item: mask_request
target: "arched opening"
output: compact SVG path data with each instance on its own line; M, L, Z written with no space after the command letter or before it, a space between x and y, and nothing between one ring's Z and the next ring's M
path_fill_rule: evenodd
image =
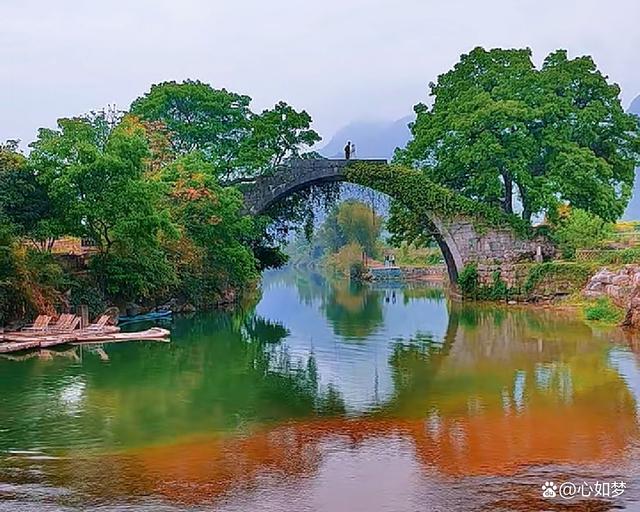
M386 195L391 198L402 201L402 197L392 193L387 188L363 183L349 175L347 169L351 162L344 160L299 160L271 176L261 178L245 192L245 203L248 211L256 215L263 213L275 204L296 193L314 186L340 182L369 188ZM455 285L464 262L455 244L453 236L447 232L445 224L435 217L429 216L426 223L433 227L430 231L442 254L447 270L447 274L451 283ZM383 160L370 160L364 162L378 166L387 166L387 162ZM411 209L411 204L406 206Z

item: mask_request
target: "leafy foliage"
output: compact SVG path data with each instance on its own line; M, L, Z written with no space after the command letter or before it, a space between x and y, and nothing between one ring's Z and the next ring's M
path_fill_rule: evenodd
M531 50L476 49L462 57L455 67L430 85L434 102L431 108L423 104L416 105L417 119L412 126L413 140L396 154L396 162L421 169L430 179L472 198L500 207L507 213L514 211L514 197L518 198L522 206L522 217L528 222L534 214L547 213L552 216L558 205L566 202L611 222L621 215L629 199L634 178L634 169L640 157L640 128L636 117L625 113L620 102L618 85L610 85L589 56L569 60L565 51L559 50L549 55L540 69L536 69L531 59Z
M522 291L527 298L531 297L540 286L545 282L550 282L557 286L562 282L567 282L572 289L578 289L584 287L593 271L593 268L589 265L570 262L546 262L532 265L529 269L526 277L522 286Z
M241 214L243 196L235 189L221 187L217 182L212 164L206 161L200 154L195 153L181 157L165 168L162 178L169 188L166 200L166 206L174 223L179 226L180 236L177 243L170 242L169 246L182 283L182 292L193 302L200 305L205 304L217 296L221 291L230 286L237 287L257 278L257 260L249 247L255 227L251 218Z
M361 278L365 272L364 265L362 261L362 247L355 242L349 242L336 251L325 255L324 267L332 274L339 274L351 277L357 280Z
M470 298L477 298L479 289L480 288L478 271L475 265L471 264L464 267L458 277L458 286L463 297Z
M412 217L407 220L406 229L416 234L420 231L414 228L424 224L415 224L438 214L445 216L465 215L476 221L478 227L487 226L501 227L508 226L524 237L533 234L531 227L519 217L505 213L499 209L466 197L434 182L423 172L400 165L382 165L364 162L353 162L346 170L348 180L361 185L373 188L399 200L403 208L410 212Z
M319 135L310 128L311 118L305 111L298 112L284 102L277 103L274 108L255 115L250 109L251 97L230 92L224 89L218 90L205 83L188 80L182 83L169 82L153 85L150 91L133 102L130 112L149 122L157 122L164 126L173 151L180 156L196 151L200 152L205 160L212 164L217 175L223 180L240 181L252 178L262 173L271 171L287 158L298 156L302 148L309 146L320 140Z
M199 150L214 166L219 174L228 174L238 167L240 144L249 134L250 111L249 106L251 99L247 96L230 92L224 89L217 90L202 82L188 80L182 83L168 82L153 85L148 93L132 102L130 112L146 121L159 121L166 127L173 152L183 155Z
M640 247L633 247L619 250L605 250L600 252L594 260L594 262L600 265L614 265L625 264L640 263Z
M102 288L109 296L130 299L149 297L159 289L164 289L176 279L159 244L159 233L172 231L167 218L157 207L161 191L157 183L146 180L144 175L145 161L149 154L144 127L134 117L125 117L111 126L105 116L98 116L60 120L57 130L41 129L37 140L32 144L31 165L38 169L38 179L48 192L65 233L93 240L100 252L91 262L90 266Z
M37 246L44 249L50 249L54 239L63 232L57 220L57 213L46 188L38 181L36 172L28 163L27 157L18 152L17 143L10 141L5 144L0 144L0 210L6 221L12 225L15 233L30 240Z
M336 252L349 243L357 244L360 248L358 259L361 259L363 250L370 257L375 257L377 250L376 244L380 236L382 225L382 218L376 214L368 205L356 200L349 200L341 203L332 209L320 228L317 236L318 242L329 253Z
M600 218L580 209L571 209L567 215L561 216L551 232L551 236L560 251L565 258L573 258L577 249L593 249L601 247L603 243L610 235L612 231L611 224L604 221Z
M612 303L608 297L599 297L595 302L584 307L584 315L587 320L601 322L611 324L615 324L620 322L624 316L622 311Z
M243 167L259 174L273 170L283 163L286 159L299 157L301 149L312 145L320 140L320 136L310 128L311 118L308 113L304 111L298 112L284 102L278 102L273 109L265 110L260 114L251 116L250 123L250 133L243 142L241 152Z
M170 82L153 85L148 93L133 102L130 114L114 110L96 111L80 117L59 119L56 129L41 129L28 157L18 152L17 143L10 141L0 146L0 272L2 304L18 305L17 286L29 290L27 283L36 284L34 293L48 289L71 292L71 301L86 300L93 291L100 298L95 307L111 302L138 301L155 302L178 296L198 306L214 305L222 296L231 297L233 291L247 288L264 268L282 265L287 259L279 248L269 217L251 218L243 213L243 196L237 188L223 185L251 180L280 166L287 158L304 156L302 151L320 139L312 128L310 115L281 102L257 115L249 109L251 98L200 82L188 80L182 83ZM64 235L93 241L98 253L86 256L88 263L82 276L74 274L78 269L42 260L37 273L29 270L31 260L51 257L26 250L19 240L31 240L39 250L50 250L54 240ZM26 298L24 302L42 310L46 301Z
M41 129L38 138L32 145L31 164L38 169L38 179L47 189L61 217L66 233L92 239L104 253L109 253L115 244L142 246L154 245L157 232L162 227L163 218L153 206L158 196L157 186L143 179L144 159L149 155L144 130L133 118L126 118L105 136L100 123L88 118L60 119L57 130Z

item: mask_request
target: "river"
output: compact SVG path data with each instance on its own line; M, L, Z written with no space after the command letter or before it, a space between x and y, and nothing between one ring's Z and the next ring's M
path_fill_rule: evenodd
M359 286L289 269L264 273L260 301L253 307L231 313L206 313L172 320L172 343L122 343L0 358L0 511L160 511L205 510L234 511L437 511L640 510L639 471L640 343L617 330L589 326L568 313L519 308L460 304L449 300L441 288L424 285Z

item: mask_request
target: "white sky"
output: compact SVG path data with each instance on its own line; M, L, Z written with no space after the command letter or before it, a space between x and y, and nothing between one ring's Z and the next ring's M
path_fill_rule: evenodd
M317 130L327 139L339 128L350 121L366 119L397 119L411 112L414 103L426 100L427 84L455 64L459 55L479 45L487 47L532 47L537 63L556 47L568 48L570 55L592 54L601 69L622 87L625 107L640 91L640 0L315 0L0 0L0 139L19 138L26 142L32 141L39 126L53 126L58 117L74 115L112 103L125 108L156 81L198 79L252 96L254 110L265 108L282 99L311 113Z

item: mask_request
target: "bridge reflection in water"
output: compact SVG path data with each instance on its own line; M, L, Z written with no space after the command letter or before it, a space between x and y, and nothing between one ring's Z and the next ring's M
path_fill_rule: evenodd
M103 503L137 502L151 496L175 508L215 504L220 510L414 510L429 503L427 510L544 510L538 487L546 479L567 480L625 478L631 487L638 469L637 362L627 340L615 331L595 331L579 321L552 312L470 306L449 303L438 289L356 288L308 277L300 279L280 274L267 279L258 312L269 316L219 317L215 324L206 319L178 322L173 350L152 363L171 366L159 382L134 362L111 353L111 366L131 364L138 372L136 380L109 383L104 365L97 366L89 383L82 412L116 443L92 456L67 456L41 463L48 484ZM442 330L429 330L427 320L410 336L388 336L392 332L408 332L403 325L390 326L393 310L411 312L410 304L446 314ZM315 332L320 317L333 335L331 340L314 340L312 345L290 315L294 315ZM349 371L327 377L339 357L356 353L368 360L348 359ZM361 370L374 355L380 359L374 376ZM375 390L353 387L359 378L376 382ZM397 294L397 303L385 302L387 291ZM330 350L332 343L345 346L345 353ZM105 404L110 404L108 418L103 415ZM378 351L366 352L372 343Z

